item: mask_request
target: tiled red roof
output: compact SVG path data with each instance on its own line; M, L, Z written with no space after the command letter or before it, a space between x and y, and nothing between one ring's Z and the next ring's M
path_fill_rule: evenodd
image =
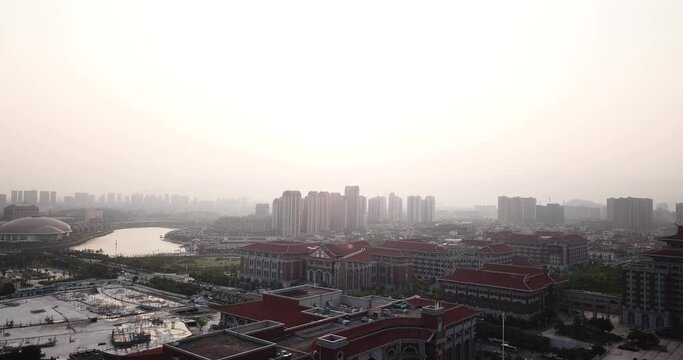
M481 311L465 306L461 305L446 310L443 316L443 324L448 325L468 319L479 315Z
M417 240L410 241L406 240L401 241L395 240L388 240L379 246L381 247L397 249L405 250L411 252L443 253L446 251L440 247L436 244Z
M501 272L524 275L539 274L547 271L542 267L525 266L515 265L499 264L487 263L483 265L482 270Z
M551 238L551 240L565 242L570 245L587 245L589 242L589 240L579 235L561 235L563 236L559 236Z
M471 240L463 239L458 243L465 245L479 247L483 247L494 243L493 241L489 240Z
M295 242L279 241L273 241L275 242L259 243L251 243L238 249L242 251L249 251L264 252L268 253L302 255L310 253L317 244Z
M558 237L563 235L563 233L558 231L539 230L534 233L539 236L545 236Z
M542 240L539 236L535 235L512 234L502 237L501 239L502 241L510 243L537 243L542 242Z
M300 306L297 300L284 298L268 294L263 294L262 300L260 301L229 305L219 305L211 307L220 312L257 321L268 320L284 323L287 328L300 325L319 320L325 318L320 316L304 313L302 311L308 308Z
M352 340L350 340L348 345L345 347L346 355L349 356L354 356L385 345L394 343L401 340L404 340L412 342L416 341L429 342L433 335L433 330L416 327L400 328L390 328L381 330L364 337ZM383 321L377 321L378 323Z
M511 265L525 266L534 267L540 267L542 266L533 262L527 257L525 256L515 255L512 257L512 261Z
M670 258L683 259L683 249L675 248L663 248L654 250L643 253L643 255L649 256L651 257Z
M362 249L364 250L343 258L344 261L363 263L370 263L374 257L368 249Z
M370 245L365 241L350 241L352 242L338 243L333 243L323 244L322 247L330 254L335 257L343 257L367 247Z
M448 276L438 281L452 282L508 289L530 292L539 290L551 285L558 283L555 278L550 276L547 272L532 274L518 274L514 273L472 269L457 269L455 272Z
M399 249L398 249L379 247L371 247L367 249L373 254L373 255L391 257L408 257L410 256Z
M479 252L493 254L511 253L515 251L507 245L503 243L496 243L498 244L493 244L485 246L476 251L478 251Z

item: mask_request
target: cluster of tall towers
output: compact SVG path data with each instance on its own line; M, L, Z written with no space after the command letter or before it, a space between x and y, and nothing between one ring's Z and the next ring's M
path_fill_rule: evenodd
M23 204L32 205L38 205L42 206L55 205L57 202L57 196L55 191L21 190L11 190L9 203L19 205ZM8 199L5 194L0 194L0 205L6 204Z
M393 193L389 195L388 202L386 197L379 196L368 199L360 193L360 186L345 186L344 193L323 191L311 191L303 197L300 191L290 190L284 191L281 197L275 199L272 204L272 224L275 231L283 236L297 236L301 234L315 235L329 233L351 233L363 230L370 224L396 223L404 221L410 224L425 223L433 222L435 213L435 200L434 196L428 196L423 199L419 196L408 196L407 211L404 217L402 199ZM257 204L256 211L256 216L268 216L268 204Z

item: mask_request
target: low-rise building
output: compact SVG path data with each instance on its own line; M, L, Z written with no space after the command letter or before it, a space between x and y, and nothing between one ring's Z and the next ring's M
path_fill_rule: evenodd
M511 265L485 264L482 269L458 269L451 274L438 280L447 299L456 302L471 305L486 313L496 314L503 313L527 319L539 314L549 307L554 307L557 301L555 287L567 280L543 268L529 267Z
M417 278L432 280L450 273L454 270L456 265L454 257L443 247L437 244L419 240L389 240L379 245L380 247L400 250L412 258L412 274Z
M475 328L478 311L470 307L446 302L440 302L415 296L403 299L393 299L371 296L361 298L344 295L340 290L310 286L301 286L264 293L261 301L240 304L214 306L221 314L221 326L228 329L214 336L222 337L227 334L239 337L243 334L250 345L244 350L265 349L255 338L267 341L274 345L271 354L287 354L282 358L331 360L348 359L473 359L475 352ZM176 345L164 346L163 353L168 351L202 338L198 336L181 341ZM239 359L244 353L226 353ZM196 352L208 353L200 347L196 347Z
M589 261L588 247L589 241L583 237L578 235L568 235L552 233L545 234L541 233L531 235L521 234L515 234L511 232L501 232L489 235L491 239L502 242L514 249L517 255L528 257L531 262L542 264L551 269L562 271L569 270L586 263Z

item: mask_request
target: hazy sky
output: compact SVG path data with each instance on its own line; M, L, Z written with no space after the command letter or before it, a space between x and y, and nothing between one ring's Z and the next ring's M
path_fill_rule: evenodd
M499 194L533 196L544 202L584 198L603 202L607 196L649 196L658 201L683 202L683 1L461 1L434 2L224 1L220 2L120 1L0 1L0 170L0 193L15 189L53 189L59 192L180 192L205 198L246 196L268 201L286 189L343 191L344 184L360 184L362 194L434 194L439 205L494 204Z

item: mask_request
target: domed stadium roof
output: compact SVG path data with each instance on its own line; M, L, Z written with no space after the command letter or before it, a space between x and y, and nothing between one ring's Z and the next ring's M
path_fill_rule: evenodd
M0 234L32 234L36 235L59 234L69 233L73 231L68 224L56 219L48 217L37 216L35 217L26 217L13 220L6 223L0 226Z

